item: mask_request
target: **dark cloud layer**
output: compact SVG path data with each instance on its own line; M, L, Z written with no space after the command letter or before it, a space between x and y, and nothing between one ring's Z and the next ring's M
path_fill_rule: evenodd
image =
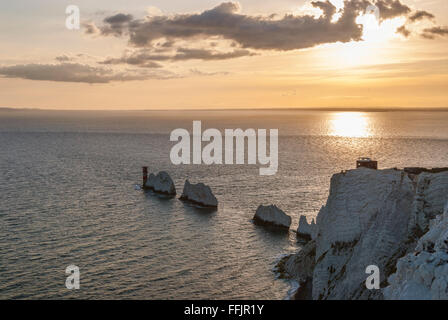
M260 51L264 50L287 51L308 48L327 43L358 41L362 40L363 28L356 21L357 17L371 10L375 5L378 9L380 21L400 17L407 17L407 23L395 31L406 37L412 35L406 25L425 19L434 19L434 15L428 12L419 10L415 11L399 0L345 0L343 9L339 10L329 1L312 1L312 6L321 10L322 14L318 17L307 15L294 15L288 14L279 18L275 14L260 16L241 14L239 4L235 2L225 2L201 13L151 16L144 19L135 19L131 14L119 13L105 18L101 26L90 25L85 32L90 33L96 29L98 34L105 36L127 37L131 46L137 49L133 53L125 53L122 57L106 59L100 64L126 64L148 68L161 68L160 61L182 61L196 59L205 60L222 60L254 55L254 50ZM216 49L219 38L231 41L234 51L220 52ZM185 47L185 41L190 44L197 44L206 39L214 39L208 46L201 45L197 48ZM425 32L425 38L434 38L437 30ZM338 19L333 20L336 13L340 15Z
M378 8L380 12L380 18L383 22L383 20L391 19L396 17L403 16L407 15L412 11L411 8L397 0L379 0L374 2L374 3Z
M424 11L416 11L415 13L408 17L411 22L414 22L425 19L429 19L430 20L435 18L436 17L432 14L428 12Z
M253 54L248 51L236 51L232 53L216 54L199 49L189 52L185 51L197 49L180 49L176 44L181 41L191 41L215 38L231 40L239 48L253 50L269 50L284 51L308 48L327 43L358 41L362 40L362 26L356 22L357 17L376 6L379 11L380 22L386 20L398 17L407 17L407 23L396 30L407 38L411 34L406 25L425 19L434 20L434 14L421 10L413 11L410 7L398 0L345 0L343 8L338 11L330 1L314 1L310 4L322 11L322 16L316 17L309 15L294 15L288 14L280 18L273 14L265 16L260 16L241 14L239 4L235 2L225 2L209 10L193 14L180 14L169 16L162 15L136 19L132 15L121 13L106 17L100 27L90 26L85 31L90 34L96 27L99 35L108 36L126 36L129 41L129 45L137 48L154 49L159 41L163 41L173 49L177 48L178 52L170 55L153 55L146 53L137 53L130 57L124 57L109 61L113 63L125 63L137 65L143 65L144 61L164 61L169 60L174 61L194 59L213 60L219 60ZM341 14L337 21L333 19L336 13ZM428 30L427 37L433 37L432 33Z
M121 81L142 80L150 78L158 78L162 79L168 77L168 75L159 74L161 75L130 72L117 73L109 69L74 63L63 63L59 64L29 64L9 66L0 67L0 76L11 78L19 78L33 80L53 81L62 82L78 82L94 84L95 83L107 83L113 81Z
M118 24L122 24L127 23L133 20L133 16L129 14L124 14L120 13L106 18L105 17L104 22L108 23L112 25L113 24L117 25Z
M402 35L407 38L408 37L412 34L411 33L406 27L406 26L402 25L404 26L402 26L398 28L397 28L396 32Z
M119 58L109 58L99 63L104 64L127 64L150 68L158 68L162 66L154 61L172 61L201 60L212 61L232 59L242 57L255 55L251 52L249 50L239 49L228 52L217 52L205 49L200 49L178 48L174 54L159 53L144 49L123 56Z
M256 55L248 50L240 49L229 52L214 52L209 50L201 49L193 49L179 48L176 54L169 58L173 61L190 60L194 59L209 60L223 60Z
M410 23L424 19L433 19L434 15L425 11L413 11L410 7L398 0L346 0L340 12L341 16L337 21L333 21L334 14L338 13L336 8L330 1L315 1L310 3L315 7L322 10L322 15L318 18L308 15L287 15L277 20L276 15L258 16L241 14L239 4L234 2L224 2L212 9L195 14L180 14L172 16L155 16L142 19L136 19L129 15L121 13L105 18L98 31L103 35L128 36L130 45L139 48L153 48L154 43L162 39L167 40L172 43L178 40L191 40L218 37L233 41L245 49L286 51L313 47L320 44L340 42L360 41L362 36L362 26L356 23L356 18L374 5L378 8L381 21L405 15ZM397 31L408 36L406 25Z
M105 26L103 27L102 32L104 34L110 34L121 35L133 20L133 16L129 14L126 14L121 13L111 16L110 16L104 19Z
M223 3L216 7L198 14L181 14L173 16L157 16L144 20L124 18L122 14L108 17L104 21L104 25L100 29L102 34L120 36L124 34L128 35L130 44L136 47L151 47L156 40L163 39L171 39L169 40L219 37L235 41L242 47L247 49L290 50L307 48L326 43L356 41L361 40L362 32L362 26L356 23L356 17L365 10L369 2L362 0L351 0L346 2L340 19L336 22L332 22L332 18L337 9L328 1L320 1L312 2L313 6L321 9L324 13L321 17L317 18L307 15L302 16L286 15L281 19L274 20L270 17L255 16L239 14L239 4L231 2Z
M448 27L436 26L437 27L428 28L424 29L423 32L422 36L427 39L433 39L437 36L448 36Z

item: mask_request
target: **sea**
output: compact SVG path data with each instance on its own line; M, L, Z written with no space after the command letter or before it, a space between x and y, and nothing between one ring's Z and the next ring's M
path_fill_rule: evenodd
M448 167L448 112L398 111L365 112L291 110L145 111L57 111L4 109L0 111L0 299L285 299L294 284L279 278L274 265L283 256L301 249L295 233L301 214L312 220L326 202L331 174L355 168L357 157L370 157L378 161L379 168L419 166L426 167ZM259 165L242 164L238 165L173 165L170 159L170 150L176 144L170 140L170 132L180 128L191 131L194 120L202 121L202 129L278 129L278 171L274 176L259 175ZM208 184L219 201L217 211L198 208L174 198L167 198L139 188L142 180L142 166L148 166L150 172L168 171L180 196L185 181ZM293 218L290 232L281 232L252 224L252 219L258 206L274 204ZM66 267L76 265L80 273L80 289L71 291L66 286Z

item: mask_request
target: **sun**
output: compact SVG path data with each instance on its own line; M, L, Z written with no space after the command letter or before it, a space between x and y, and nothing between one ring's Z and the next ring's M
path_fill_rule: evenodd
M370 65L382 62L385 53L381 50L386 47L390 41L400 37L396 33L396 29L404 23L403 18L397 18L386 20L381 22L377 20L376 16L372 14L365 14L357 18L356 22L363 26L363 34L360 41L353 41L346 43L339 43L324 45L329 49L322 58L327 59L330 55L333 66L337 68L345 68L358 67L364 65Z
M356 21L359 25L360 23L363 27L363 41L369 43L378 43L385 42L391 39L398 37L396 33L396 29L401 26L402 26L405 21L405 18L399 17L392 19L385 20L380 22L377 17L373 14L364 14L366 15L359 16Z
M331 119L329 121L329 134L333 136L358 138L361 137L367 137L371 136L371 129L369 119L365 113L359 112L340 112L332 115Z

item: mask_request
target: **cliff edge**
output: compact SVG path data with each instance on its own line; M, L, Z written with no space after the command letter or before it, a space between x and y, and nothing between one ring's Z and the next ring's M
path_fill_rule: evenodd
M298 290L297 297L307 296L313 299L385 299L384 288L390 286L389 281L398 278L391 276L396 273L398 260L415 251L419 240L435 225L435 219L442 215L448 199L448 172L411 174L398 169L376 170L360 168L333 175L331 179L330 190L326 205L321 208L316 219L316 237L300 252L286 258L281 262L285 274L301 283L306 282L306 290L310 291L312 295L305 295ZM367 289L365 283L367 277L366 268L370 265L377 265L380 271L381 290ZM386 294L386 298L395 298L395 296Z

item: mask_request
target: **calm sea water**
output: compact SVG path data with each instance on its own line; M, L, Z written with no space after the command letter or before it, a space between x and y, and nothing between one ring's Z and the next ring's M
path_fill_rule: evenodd
M0 111L0 298L34 299L38 298L141 299L284 299L291 284L277 279L272 269L280 256L298 249L293 231L288 234L277 233L252 225L251 220L258 205L275 203L293 218L292 230L296 228L300 214L313 218L326 200L331 174L353 167L357 156L370 156L376 158L382 168L412 166L448 166L448 112L406 112L350 113L298 111L132 112L46 112ZM279 170L276 176L259 176L257 166L207 166L203 165L173 166L168 158L172 144L168 134L175 128L191 129L193 120L202 120L203 128L279 128ZM151 171L167 170L171 175L180 194L185 180L210 184L220 203L218 211L212 212L197 209L175 199L167 200L133 188L141 182L141 165L148 165ZM81 290L70 291L65 288L65 267L72 263L81 269Z

